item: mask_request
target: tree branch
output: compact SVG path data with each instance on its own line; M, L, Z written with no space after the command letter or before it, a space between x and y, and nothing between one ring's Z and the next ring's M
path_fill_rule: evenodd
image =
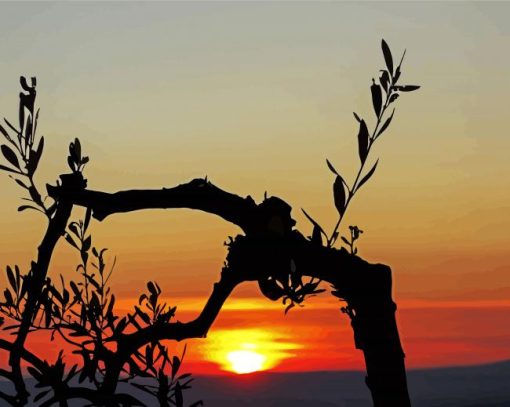
M28 397L28 393L23 378L20 365L21 356L23 352L26 339L30 331L34 317L37 313L39 308L40 295L46 278L53 251L59 239L64 233L72 208L73 204L64 199L59 201L54 215L50 220L46 232L38 249L37 261L32 263L30 286L27 295L27 299L23 311L20 326L14 343L10 353L9 362L12 369L12 380L16 388L17 396L21 405L25 404ZM70 191L76 191L86 186L86 182L83 178L81 174L66 174L61 176L62 185L58 187L52 187L58 190L66 190L68 195Z
M224 303L238 284L242 282L238 275L232 273L227 266L222 271L220 280L214 284L212 292L202 311L197 318L186 323L177 322L161 324L157 323L129 334L122 334L117 341L117 350L108 362L104 378L101 389L105 394L113 394L115 390L122 368L132 354L145 345L149 343L165 339L180 341L185 339L196 338L204 338L218 315Z
M243 198L224 191L204 179L195 179L187 183L171 188L164 188L156 190L130 190L113 193L108 193L90 190L76 191L68 197L74 204L92 209L94 217L101 221L111 214L129 212L144 209L159 209L186 208L198 210L217 215L228 221L241 227L243 231L248 232L253 221L252 216L257 206L251 197ZM61 198L61 194L66 192L50 186L48 190L49 196L55 199Z
M274 197L266 199L258 205L249 197L245 199L220 189L205 180L197 179L174 188L158 190L135 190L118 192L113 194L88 190L72 191L65 197L66 201L92 209L95 218L101 220L114 213L155 208L187 208L200 210L217 215L239 226L245 232L246 236L238 236L229 245L227 264L207 303L199 317L187 323L178 322L151 326L133 333L122 336L118 341L118 349L107 369L101 390L106 396L114 393L123 366L134 352L151 341L167 339L180 340L205 336L234 287L244 281L263 281L269 278L287 281L291 271L328 282L334 287L336 295L346 301L354 332L356 347L364 351L367 364L367 381L379 405L407 406L408 400L405 376L404 357L395 320L395 305L392 299L392 279L390 267L380 264L371 264L343 249L334 249L309 240L293 228L295 222L290 215L291 207L281 199ZM56 199L62 198L61 191L49 189L49 195Z

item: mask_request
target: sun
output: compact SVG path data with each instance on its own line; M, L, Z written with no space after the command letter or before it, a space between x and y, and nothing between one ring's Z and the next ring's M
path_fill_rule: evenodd
M227 359L230 363L232 371L238 374L243 374L252 373L258 371L263 370L263 366L266 359L266 357L259 353L252 350L235 350L237 351L232 351L227 354Z
M199 342L198 347L200 353L203 359L213 362L219 366L222 371L243 374L270 370L276 367L284 360L294 357L294 350L300 349L302 345L287 341L286 335L272 329L246 328L232 328L213 331L206 341Z

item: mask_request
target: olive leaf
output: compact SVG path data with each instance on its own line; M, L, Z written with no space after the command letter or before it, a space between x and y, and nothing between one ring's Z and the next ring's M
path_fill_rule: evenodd
M14 166L19 169L20 168L18 159L16 155L12 149L6 145L2 145L1 148L2 153L7 161Z
M337 176L334 182L333 187L334 202L337 209L341 217L345 213L346 194L344 184L343 177Z
M364 120L361 120L360 125L358 136L358 146L359 156L362 164L364 163L367 157L368 153L369 134L367 126Z
M385 91L387 94L389 87L390 79L389 74L387 70L383 70L383 71L379 79L380 83L382 87Z
M373 106L377 117L379 117L381 112L382 106L382 92L380 84L376 84L374 79L372 79L373 84L371 86L371 90Z
M330 170L336 175L340 175L339 174L328 159L326 159L327 165Z
M386 65L390 74L393 75L393 60L392 55L390 49L388 45L384 39L382 39L381 45Z

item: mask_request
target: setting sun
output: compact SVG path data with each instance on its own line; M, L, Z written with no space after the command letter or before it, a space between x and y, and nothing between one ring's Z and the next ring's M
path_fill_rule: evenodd
M262 370L264 362L267 358L261 354L251 350L238 350L227 353L227 360L230 362L232 371L239 374L243 374L250 373Z
M302 345L288 341L288 337L284 333L277 330L249 329L236 329L226 330L219 329L212 331L207 341L197 343L197 349L201 353L203 358L215 363L220 366L223 371L232 372L239 374L252 373L252 372L270 370L277 366L283 361L294 356L294 351L301 348Z

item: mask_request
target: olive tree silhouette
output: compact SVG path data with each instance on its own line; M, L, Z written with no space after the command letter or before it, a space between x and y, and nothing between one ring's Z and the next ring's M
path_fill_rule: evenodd
M5 119L8 130L0 125L0 130L8 142L0 148L8 165L0 165L28 194L28 203L18 207L19 211L30 209L40 211L48 220L47 229L28 272L23 274L18 266L6 268L8 283L0 309L4 329L11 332L14 341L0 339L0 348L9 353L9 369L0 369L0 375L14 383L15 394L0 394L10 405L21 406L30 403L66 406L71 399L84 399L92 405L111 406L131 406L144 404L127 391L119 392L119 383L127 383L153 396L161 406L184 406L183 390L189 388L190 374L178 374L183 356L172 355L162 341L205 337L225 302L236 286L246 281L257 281L263 295L272 301L282 300L286 312L310 296L326 290L319 287L322 282L332 285L332 294L346 303L342 310L350 317L356 347L364 352L367 373L366 380L375 406L410 406L403 353L395 317L396 306L392 298L392 279L390 267L380 264L371 264L357 256L356 242L362 232L357 226L349 226L350 237L340 236L339 228L351 200L376 171L378 161L367 170L367 159L374 144L389 127L395 113L388 110L401 94L416 90L419 86L398 84L404 54L396 68L388 45L382 40L382 49L386 67L379 72L378 84L372 79L371 92L376 119L374 128L370 132L366 120L353 113L359 124L358 145L360 165L353 183L349 185L328 159L327 165L334 175L333 196L339 217L330 235L303 209L313 226L311 236L306 237L294 228L290 205L278 197L266 197L258 204L249 196L244 198L220 189L206 179L196 179L176 187L153 190L131 190L112 193L89 190L82 171L90 159L83 155L80 141L76 139L70 144L68 160L71 173L62 175L55 185L46 185L48 198L44 200L33 180L44 146L44 138L36 139L38 115L35 111L36 81L33 77L30 86L22 76L18 128ZM223 268L203 309L196 319L183 323L172 320L177 309L160 302L161 291L157 283L149 282L133 311L122 317L115 313L115 298L107 285L113 268L106 268L105 249L93 247L88 228L91 218L101 221L113 214L153 208L189 208L214 214L240 227L243 233L226 242L228 252ZM81 358L81 365L65 366L62 351L52 364L24 347L31 332L46 330L52 339L58 334ZM55 284L47 274L56 243L62 236L79 255L78 280L66 283L61 275L59 284ZM43 390L34 396L28 392L22 369L23 365ZM86 207L84 220L69 222L73 206ZM349 249L335 247L341 240Z

